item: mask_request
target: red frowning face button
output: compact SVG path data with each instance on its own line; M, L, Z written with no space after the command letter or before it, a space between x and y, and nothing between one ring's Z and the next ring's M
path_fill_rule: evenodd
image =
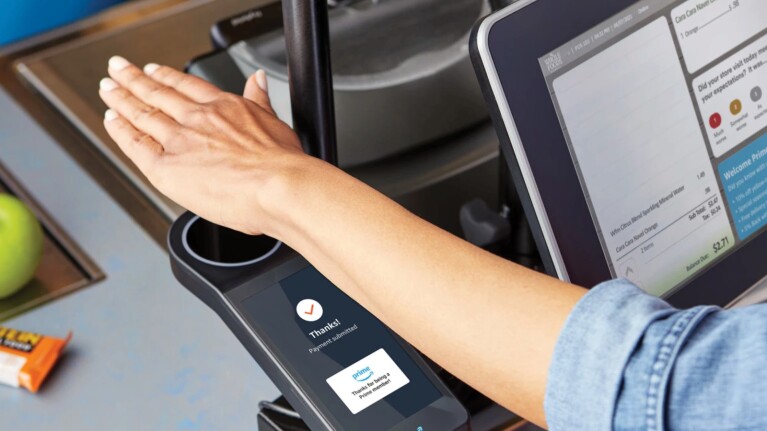
M722 118L720 114L719 113L715 113L709 118L709 123L712 129L716 129L720 127L722 122Z

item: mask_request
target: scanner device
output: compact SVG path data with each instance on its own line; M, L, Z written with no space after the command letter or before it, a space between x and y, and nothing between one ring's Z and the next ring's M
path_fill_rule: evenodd
M185 213L171 225L168 240L173 273L182 284L218 314L279 389L311 430L469 430L468 413L415 350L371 314L332 284L297 253L275 239L263 236L249 236L211 223L191 213ZM325 0L284 0L283 5L293 124L307 152L331 163L337 163L333 78L331 74L328 29L328 6Z

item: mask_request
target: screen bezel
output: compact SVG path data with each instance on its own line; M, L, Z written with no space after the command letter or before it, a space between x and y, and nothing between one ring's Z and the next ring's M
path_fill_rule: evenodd
M252 334L259 338L259 344L268 351L269 355L279 363L280 367L287 375L289 381L295 384L295 389L300 396L311 404L314 411L322 415L323 419L339 429L345 429L343 424L336 418L288 360L270 340L262 335L264 331L259 328L253 319L248 318L241 305L244 300L311 266L303 257L297 256L280 265L263 275L232 289L224 294L230 308L242 317L243 321L249 326ZM390 333L396 342L441 395L434 401L392 428L393 429L422 426L427 429L459 429L469 418L464 408L413 347L384 325L385 329Z
M552 0L523 0L487 18L478 26L473 45L482 64L480 78L491 106L491 113L510 169L515 173L517 187L525 203L525 210L534 230L538 245L549 273L577 284L589 287L612 278L597 233L538 60L543 56L634 4L638 0L592 0L588 2L564 2ZM702 304L727 305L765 278L763 256L767 255L767 234L760 234L710 267L704 269L664 298L677 307L686 307Z

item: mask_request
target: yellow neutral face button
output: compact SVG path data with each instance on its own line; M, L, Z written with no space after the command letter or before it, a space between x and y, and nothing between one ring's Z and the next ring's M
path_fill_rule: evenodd
M742 102L738 99L736 99L731 102L730 106L730 110L733 115L738 115L742 110Z

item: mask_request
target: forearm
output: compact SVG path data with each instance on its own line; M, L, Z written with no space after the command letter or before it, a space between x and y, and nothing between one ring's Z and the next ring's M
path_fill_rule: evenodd
M279 192L281 202L270 232L301 253L338 286L429 357L474 387L516 412L540 424L545 423L543 406L548 368L557 338L567 316L585 290L537 273L494 256L420 219L376 191L336 169L315 161L307 161Z

